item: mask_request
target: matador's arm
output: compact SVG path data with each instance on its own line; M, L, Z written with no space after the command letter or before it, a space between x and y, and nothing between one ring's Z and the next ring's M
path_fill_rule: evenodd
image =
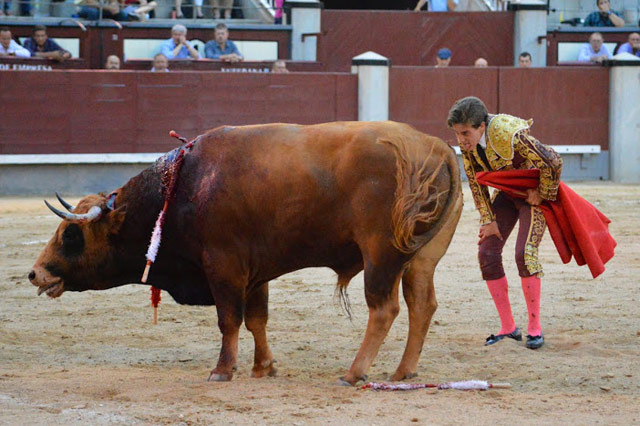
M491 205L488 188L485 186L478 183L475 176L477 171L478 172L483 170L475 161L472 153L462 150L463 165L466 173L474 201L475 205L481 216L481 225L487 224L495 220L495 216L491 208Z
M514 148L524 159L529 161L534 167L540 169L540 182L538 188L539 194L543 199L555 202L560 181L562 169L562 158L551 148L541 143L527 132L523 131L516 134L514 138Z

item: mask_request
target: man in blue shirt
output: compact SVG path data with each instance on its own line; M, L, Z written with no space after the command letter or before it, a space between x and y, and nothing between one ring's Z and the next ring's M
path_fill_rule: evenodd
M430 4L429 11L436 12L441 12L454 11L459 3L459 0L430 0L429 2ZM419 12L425 4L427 0L419 0L413 11Z
M199 59L200 57L198 52L186 39L187 30L185 26L181 24L177 24L172 27L171 34L171 38L163 42L159 53L163 53L167 59Z
M636 56L640 58L640 33L634 32L629 35L627 43L622 44L618 50L618 53L622 53L624 52L629 53Z
M596 3L599 10L591 13L587 17L584 22L583 26L600 27L623 27L625 24L624 20L620 17L622 15L618 12L612 11L610 9L610 0L596 0Z
M217 59L228 62L239 62L244 59L233 41L228 40L229 35L227 26L223 23L219 23L215 29L215 39L210 41L205 44L205 57L211 59Z
M582 46L578 56L578 61L583 62L597 62L599 63L606 59L610 59L612 57L606 46L603 45L603 38L602 34L598 32L594 32L589 38L589 42Z
M37 25L33 27L32 36L24 42L24 47L30 51L32 57L37 57L42 58L53 59L61 62L71 57L70 53L61 47L53 40L48 38L46 31L46 27L42 25Z

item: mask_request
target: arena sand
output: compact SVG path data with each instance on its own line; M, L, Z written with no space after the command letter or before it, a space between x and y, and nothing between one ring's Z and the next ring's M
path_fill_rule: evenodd
M349 368L362 340L367 317L361 273L349 287L354 316L350 323L333 299L335 276L329 269L308 269L286 275L271 283L269 337L280 370L277 378L250 379L254 344L247 329L241 329L239 369L231 383L206 383L221 347L215 307L178 306L164 293L158 326L152 326L148 287L132 285L101 292L67 293L57 300L39 297L25 276L60 222L39 199L0 199L0 424L30 425L181 424L460 424L640 424L640 186L624 186L607 183L577 183L570 185L612 219L611 232L620 244L604 275L593 281L587 268L562 264L547 234L540 251L544 266L542 322L547 344L538 351L527 350L522 342L504 341L492 347L483 347L484 338L499 327L492 302L478 271L476 257L477 213L466 188L464 213L453 241L436 274L438 305L414 382L440 382L475 379L512 383L512 389L479 392L418 390L409 392L379 392L334 386L337 378ZM370 371L369 380L382 382L393 372L400 359L408 330L405 303ZM511 298L517 323L526 329L526 309L512 258L512 240L506 249Z

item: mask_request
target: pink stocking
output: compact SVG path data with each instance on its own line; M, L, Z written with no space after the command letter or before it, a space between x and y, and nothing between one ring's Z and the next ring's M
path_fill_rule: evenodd
M541 283L540 279L536 275L528 277L521 277L523 291L525 298L528 311L529 322L528 325L528 334L531 336L541 336L540 313Z
M512 314L508 293L508 283L505 275L501 278L494 280L487 280L486 282L496 307L498 311L501 322L501 331L497 334L509 334L515 330L515 323Z

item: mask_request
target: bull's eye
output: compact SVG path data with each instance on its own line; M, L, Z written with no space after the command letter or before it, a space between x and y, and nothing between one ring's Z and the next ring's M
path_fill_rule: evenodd
M62 235L62 247L63 255L67 257L77 256L83 253L84 247L84 238L80 226L76 224L71 224L67 226Z

